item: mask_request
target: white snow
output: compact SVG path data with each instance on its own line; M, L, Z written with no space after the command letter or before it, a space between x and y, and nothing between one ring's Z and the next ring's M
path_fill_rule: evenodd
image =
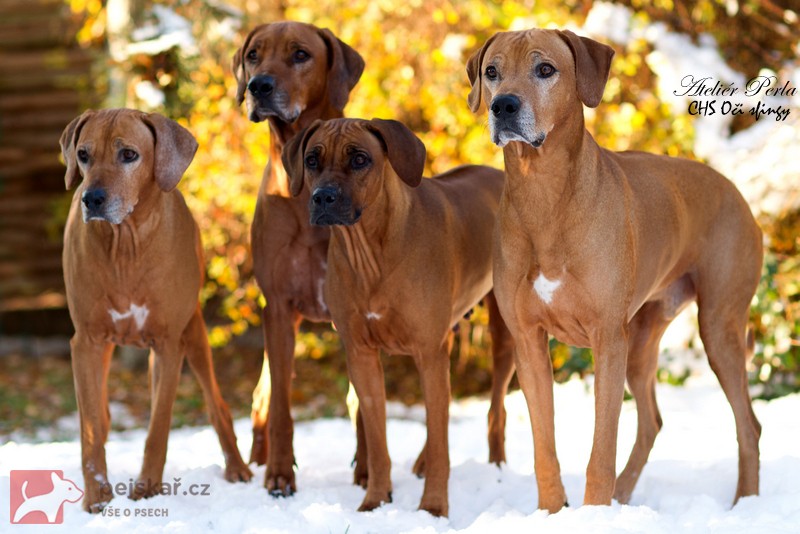
M43 527L49 532L75 532L120 531L190 533L206 531L224 532L351 533L549 532L744 533L800 532L800 394L768 402L757 401L754 408L764 428L761 441L761 496L746 498L731 509L737 474L737 451L732 414L720 388L706 367L705 374L690 379L686 387L658 386L658 397L664 424L629 506L581 507L593 425L593 393L585 383L575 380L555 388L557 444L565 487L572 507L553 515L537 510L530 425L523 397L518 391L508 396L507 463L502 469L487 463L486 423L487 401L469 400L452 404L450 428L450 518L435 518L417 509L424 482L411 474L411 467L425 440L422 408L389 407L388 439L393 465L394 502L369 513L356 512L365 492L352 484L351 462L355 445L354 432L348 419L323 419L297 424L295 435L298 494L289 498L273 499L263 488L264 467L255 468L255 479L247 484L228 484L222 477L222 455L211 427L175 429L171 434L164 481L179 479L184 489L191 484L210 484L210 496L160 496L137 503L118 496L110 505L121 513L120 518L86 514L76 505L66 504L64 525ZM9 469L59 469L82 488L79 439L75 434L67 441L51 443L8 442L0 448L0 503L9 503ZM111 433L107 448L110 482L127 484L139 471L145 434L144 429ZM620 426L618 470L623 466L635 436L636 415L633 401L624 402ZM250 421L243 418L235 423L240 449L246 454L250 444ZM168 517L134 517L137 511L166 510ZM1 504L0 525L8 525L9 506Z

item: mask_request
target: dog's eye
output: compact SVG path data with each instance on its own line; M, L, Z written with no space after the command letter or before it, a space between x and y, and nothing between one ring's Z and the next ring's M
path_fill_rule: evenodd
M298 49L293 53L292 60L296 63L302 63L306 61L311 57L309 53L302 49Z
M124 163L129 163L135 161L139 156L137 152L131 149L122 149L120 152L120 160Z
M83 163L87 163L89 159L89 155L87 150L86 150L82 148L77 151L76 155L78 160Z
M537 77L542 78L548 78L553 75L556 71L555 67L548 63L540 63L536 68L535 72Z
M352 168L357 169L361 169L369 165L370 161L369 156L363 153L355 153L351 159L351 164Z
M305 161L305 166L309 169L316 169L320 163L316 154L310 154L306 156Z
M498 75L497 70L494 66L491 65L486 68L485 73L486 78L490 80L496 80Z
M258 54L256 49L252 49L247 53L246 57L248 61L254 62L258 60Z

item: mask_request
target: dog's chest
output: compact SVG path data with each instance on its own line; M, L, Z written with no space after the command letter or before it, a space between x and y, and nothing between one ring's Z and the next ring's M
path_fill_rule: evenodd
M533 272L522 282L520 296L527 311L526 315L528 319L543 327L561 341L572 345L581 346L589 345L589 325L595 321L597 315L594 309L592 296L585 292L582 282L565 270L559 272L546 273L542 271Z
M364 306L360 306L356 316L357 322L361 324L361 335L369 345L392 354L408 354L413 352L415 338L408 322L401 311L390 305L383 299L371 299Z
M136 300L132 299L121 302L114 302L110 300L103 306L106 316L104 321L108 328L108 335L111 341L117 344L144 347L152 346L154 335L154 326L157 322L157 318L148 302L143 299Z

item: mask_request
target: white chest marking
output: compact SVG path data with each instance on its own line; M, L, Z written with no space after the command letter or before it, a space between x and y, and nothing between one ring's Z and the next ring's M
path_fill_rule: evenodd
M544 303L549 304L552 302L555 291L561 286L561 280L548 280L541 272L533 284L533 288L538 296Z
M366 317L369 320L380 320L382 317L382 315L374 312L367 312Z
M133 318L138 330L142 330L143 327L149 314L149 309L145 306L138 306L132 303L131 304L130 309L122 313L113 309L108 310L112 319L115 323L123 319Z

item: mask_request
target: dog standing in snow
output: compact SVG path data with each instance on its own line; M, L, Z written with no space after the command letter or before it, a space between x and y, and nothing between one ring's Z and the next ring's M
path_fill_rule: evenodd
M67 166L65 178L67 190L77 185L65 230L63 264L68 307L75 330L70 346L81 428L82 463L86 495L83 508L97 514L112 497L106 471L105 443L109 430L107 379L114 345L121 344L150 349L151 415L143 464L132 498L142 498L158 493L165 463L172 408L185 356L200 383L212 425L218 434L225 458L225 478L229 481L248 481L252 475L238 451L229 410L221 396L215 376L206 331L198 300L203 275L202 252L199 230L180 192L175 189L198 147L193 135L175 122L157 114L147 114L133 110L119 109L84 112L66 127L59 142Z

